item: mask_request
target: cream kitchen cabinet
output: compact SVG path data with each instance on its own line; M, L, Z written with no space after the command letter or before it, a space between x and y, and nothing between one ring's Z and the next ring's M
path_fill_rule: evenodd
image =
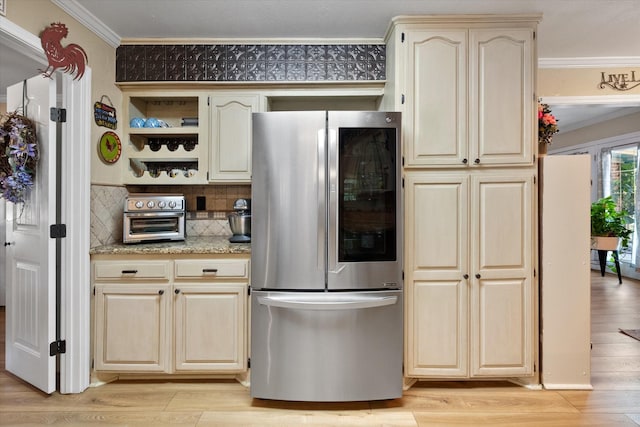
M227 259L216 260L198 259L183 259L175 261L174 303L175 371L194 371L243 372L247 370L248 351L247 346L248 310L248 291L249 265L247 260Z
M123 99L125 120L124 127L124 139L122 143L123 167L123 184L174 184L178 185L191 184L203 184L207 182L208 162L208 130L207 97L196 91L150 90L124 91ZM155 119L160 121L155 123L159 127L145 127L147 121L151 122Z
M141 185L166 184L247 183L251 182L251 113L264 110L265 97L257 93L239 90L234 92L222 91L208 92L200 90L175 90L168 88L143 90L126 87L123 98L125 122L122 154L125 164L123 168L123 183ZM159 127L132 126L131 120L142 119L144 124L149 119L160 119Z
M439 171L407 172L405 187L407 203L405 253L410 254L405 265L406 313L406 328L405 375L409 377L504 377L525 376L533 374L534 350L534 309L535 305L534 278L534 174L526 170L473 171Z
M461 166L469 168L496 165L534 165L535 113L535 57L534 38L538 16L441 17L431 16L394 18L387 37L388 79L392 82L385 101L386 108L396 109L403 112L404 168Z
M92 263L93 278L95 293L94 310L95 338L94 361L96 371L170 372L171 368L170 348L171 344L171 262L166 260L146 261L105 260Z
M248 297L249 260L245 258L214 258L207 256L177 257L161 256L152 261L145 259L124 260L107 256L93 262L93 277L95 289L94 313L95 335L94 357L96 372L151 374L242 374L247 371Z
M252 113L263 111L264 102L263 97L257 94L238 94L212 94L209 98L210 108L211 140L209 161L210 165L209 180L213 182L251 182L252 126Z

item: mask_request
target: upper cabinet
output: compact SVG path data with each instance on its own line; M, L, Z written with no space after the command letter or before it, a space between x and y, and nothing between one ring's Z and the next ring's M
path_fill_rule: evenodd
M212 94L209 99L210 107L210 127L211 141L209 153L209 159L210 169L209 180L213 182L251 182L252 122L252 113L262 111L261 95L255 94L239 94Z
M207 98L195 92L169 91L140 91L124 93L124 105L126 119L123 146L123 157L125 162L123 184L202 184L207 182L208 119L206 102Z
M123 153L125 161L123 184L193 184L220 183L251 183L251 116L253 112L262 111L264 103L262 95L242 91L230 92L176 91L169 89L153 89L144 91L125 92L124 101L126 111L125 138L123 145Z
M537 21L531 17L507 17L478 19L454 17L448 20L435 17L400 17L395 19L387 38L388 48L390 89L385 96L385 107L403 111L405 168L499 165L530 165L534 164L535 120L535 64L534 37Z

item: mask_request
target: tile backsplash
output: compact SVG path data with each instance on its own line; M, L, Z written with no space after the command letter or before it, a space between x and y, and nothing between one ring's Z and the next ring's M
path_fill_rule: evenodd
M128 193L124 187L103 186L99 185L91 185L91 192L90 235L90 247L93 247L110 244L122 241L122 228L124 200Z
M233 211L233 203L238 198L251 198L251 185L197 186L138 186L118 187L98 185L91 185L91 247L118 243L122 242L122 217L125 197L130 193L140 192L145 193L159 193L184 194L187 212L186 231L188 236L217 235L232 235L227 220L227 214ZM205 209L196 213L197 197L204 197L205 203Z

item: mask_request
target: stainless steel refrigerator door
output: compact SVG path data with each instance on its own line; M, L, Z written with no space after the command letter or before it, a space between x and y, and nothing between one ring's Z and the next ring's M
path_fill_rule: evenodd
M305 112L274 112L253 114L252 191L252 257L251 288L256 289L325 289L326 242L326 112L321 111Z
M401 114L396 112L371 112L329 111L328 116L328 257L327 287L331 290L382 289L398 289L402 287L402 202L400 162L401 158L400 137ZM351 173L351 177L346 176L347 162L353 163L355 168L370 168L365 172ZM349 245L360 247L361 256L350 257L345 255ZM366 153L374 145L379 145L384 153L372 153L375 157L380 156L380 160ZM380 135L386 140L383 144L372 141ZM346 138L345 135L354 135L362 141L353 143L354 137ZM349 188L357 186L370 188L365 191ZM352 140L352 148L346 147L348 139ZM376 253L376 247L380 247L380 253ZM366 247L372 248L368 255ZM381 172L383 168L388 168L386 172ZM370 194L367 201L366 193Z
M394 399L402 396L402 356L403 352L402 291L385 291L332 293L252 291L251 396L257 398L299 401L352 401Z

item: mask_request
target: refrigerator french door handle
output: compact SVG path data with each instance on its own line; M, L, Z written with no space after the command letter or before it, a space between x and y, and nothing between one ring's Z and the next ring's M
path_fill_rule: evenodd
M323 270L327 262L326 255L326 209L327 205L326 184L326 176L327 172L326 163L326 139L327 137L325 129L319 129L317 136L317 167L318 195L317 246L317 267ZM325 281L326 284L326 276Z
M320 301L312 299L306 300L297 298L291 299L280 297L276 298L266 297L258 297L257 300L261 305L284 308L310 310L344 310L363 309L387 306L396 304L398 300L398 296L384 296L386 297L366 298L356 298L349 300L333 300Z
M337 273L340 269L338 258L338 199L339 174L338 165L338 132L336 128L329 127L327 137L328 161L327 165L328 171L328 213L327 217L328 251L327 268L328 272Z

